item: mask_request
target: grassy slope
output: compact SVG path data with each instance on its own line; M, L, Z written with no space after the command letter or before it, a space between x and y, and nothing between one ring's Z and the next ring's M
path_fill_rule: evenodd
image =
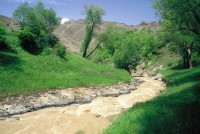
M0 99L8 95L15 95L40 91L59 88L90 85L101 84L112 84L116 83L120 81L127 82L131 80L131 78L128 73L122 70L115 69L111 67L95 64L82 58L82 57L73 54L69 54L67 59L62 59L58 57L50 55L51 56L36 56L30 55L24 52L19 52L19 54L15 54L7 53L0 52Z
M176 70L176 67L170 70L166 70L162 73L166 76L166 80L171 83L169 83L167 88L162 95L146 103L142 103L138 104L130 109L124 113L116 120L113 123L104 133L113 134L126 134L130 133L137 134L199 134L200 132L200 67L197 67L191 70Z

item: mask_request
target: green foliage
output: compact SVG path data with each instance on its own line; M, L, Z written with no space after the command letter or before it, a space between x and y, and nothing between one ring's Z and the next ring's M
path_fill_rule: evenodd
M155 133L164 134L196 134L200 133L200 127L199 129L200 119L200 108L199 110L200 104L200 93L199 89L200 81L199 82L200 74L200 67L197 67L191 70L181 70L175 67L170 70L163 70L162 74L165 74L166 81L168 82L168 86L166 90L158 97L148 102L136 104L136 105L120 115L104 132L104 134L147 134L157 134Z
M120 49L116 49L113 58L114 56L114 63L117 68L125 69L128 70L132 68L135 68L137 65L139 61L139 55L135 48L133 47L135 46L130 45L128 47L127 45L124 49L118 50Z
M7 34L4 26L2 26L4 25L0 23L0 51L5 50L10 50L10 46L7 44L6 40L6 36Z
M199 40L200 34L200 8L199 10L200 1L198 0L191 0L193 1L185 0L182 1L178 0L154 0L154 8L156 9L163 20L162 25L164 27L163 30L166 33L164 37L166 38L167 36L167 43L171 43L169 44L181 55L183 59L183 63L186 68L193 68L192 57L194 51L200 52L200 44Z
M56 55L62 58L65 58L66 50L66 49L60 42L55 45L57 46L55 46L53 51L55 55Z
M102 19L102 15L104 14L104 10L101 8L97 6L91 4L91 5L86 6L84 12L84 13L86 16L85 20L86 28L86 34L83 41L82 45L83 53L83 57L87 57L87 50L92 39L95 34L95 30L99 25L100 24Z
M59 24L59 20L60 20L56 15L55 11L52 9L45 9L45 8L41 2L38 2L37 5L36 5L32 7L29 6L28 2L25 2L18 7L13 14L13 17L20 22L22 27L27 26L34 27L38 27L36 28L41 29L45 31L46 32L52 32L55 27L55 26Z
M136 31L136 30L133 31L129 30L119 27L115 27L111 25L109 25L103 32L98 35L97 39L99 42L102 41L102 44L100 48L94 55L92 59L97 61L95 62L97 62L107 63L108 62L114 63L116 67L125 69L127 70L131 68L135 68L141 58L143 57L146 59L150 59L155 55L157 54L159 49L162 45L162 42L158 40L157 34L148 29L144 29Z
M73 87L91 85L103 85L114 84L120 82L128 82L131 80L131 76L127 72L123 70L115 69L109 66L102 65L96 64L81 57L77 55L73 54L68 54L67 59L60 58L51 54L46 56L40 55L35 56L27 53L23 51L19 51L18 54L1 52L0 53L0 98L5 97L9 95L16 95L29 94L35 92L44 91L63 88L69 87Z
M154 7L158 12L160 16L165 20L163 21L168 21L168 26L170 25L169 29L170 28L174 29L172 30L177 30L191 32L199 36L200 34L200 8L199 10L200 1L198 0L191 0L193 1L185 0L181 0L183 1L177 0L154 0Z
M54 34L47 34L46 39L47 44L48 42L48 46L52 48L56 46L55 45L59 42L58 36L57 38Z
M19 39L21 40L21 44L22 48L32 54L40 54L45 48L49 47L53 48L58 42L59 41L57 37L52 33L55 26L59 24L59 18L56 17L56 12L52 9L45 9L45 8L41 2L38 2L36 6L30 7L28 3L26 2L25 2L18 7L13 14L13 17L20 22L21 26L21 30L19 34Z
M147 59L151 59L152 56L157 54L159 49L161 48L163 43L162 40L160 40L157 34L158 34L157 31L155 33L152 31L148 29L143 29L140 31L138 31L132 34L135 34L135 40L138 41L139 44L141 48L141 56L147 58Z
M11 31L7 29L3 26L4 25L0 23L0 51L17 51L19 45L19 41L17 37L17 34L19 34L15 31Z
M116 47L114 54L113 53L114 60L113 58L114 63L117 68L120 68L128 70L131 68L135 68L137 65L139 61L139 59L138 44L132 40L131 36L133 35L130 35L132 34L126 33L122 39L121 41L122 41L120 45Z
M20 32L19 34L19 38L21 41L21 45L23 49L31 53L32 54L37 54L41 52L43 48L43 44L40 41L40 39L43 37L41 36L42 34L37 27L35 28L29 26L25 26Z

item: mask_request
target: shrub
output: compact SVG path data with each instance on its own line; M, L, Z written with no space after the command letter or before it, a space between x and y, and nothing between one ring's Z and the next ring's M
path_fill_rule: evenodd
M60 42L56 44L53 51L54 54L62 58L65 58L66 51L64 46L60 43Z
M130 68L135 68L137 65L139 60L139 56L138 52L134 49L132 45L129 45L124 48L119 50L119 49L116 50L114 54L114 63L117 68L120 68L125 69L129 71Z
M59 40L55 35L51 34L47 34L42 30L38 28L37 27L33 28L29 26L25 26L21 31L19 35L19 39L21 40L21 44L22 48L32 54L39 54L44 50L50 52L49 50L45 50L45 49L52 48L57 44Z
M38 39L37 37L39 32L37 28L34 28L27 26L25 27L20 31L19 36L20 41L21 39L21 44L20 44L23 49L32 54L36 54L40 53L42 48L41 47L38 43L40 42L36 40Z
M1 51L10 50L10 46L6 43L6 34L7 34L4 26L2 26L4 25L0 23L0 49Z
M21 40L21 45L23 49L32 54L40 54L43 50L44 49L49 47L53 48L58 41L57 37L53 35L53 30L59 23L59 19L56 15L55 11L52 9L46 9L42 3L38 1L37 5L31 7L28 2L25 2L19 6L15 11L12 16L21 24L21 28L22 28L19 35L19 39Z
M42 53L42 55L48 55L52 54L52 48L48 47L44 49Z
M48 34L47 36L47 40L49 47L53 48L59 41L59 39L53 34Z

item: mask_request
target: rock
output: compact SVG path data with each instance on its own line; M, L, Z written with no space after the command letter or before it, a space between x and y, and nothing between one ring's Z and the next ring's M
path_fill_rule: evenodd
M163 76L161 75L163 74L158 73L154 78L153 76L154 80L158 80L162 81Z
M116 97L120 95L121 94L125 94L129 93L137 87L141 82L140 80L136 80L136 81L129 84L119 83L115 85L111 86L101 87L97 87L77 88L72 88L60 90L49 91L44 93L40 93L32 94L28 96L24 96L12 97L8 98L3 102L0 103L0 120L4 120L5 118L3 117L8 117L12 115L20 114L44 108L54 106L63 106L75 103L88 103L98 96L109 96ZM9 119L12 120L14 119L17 120L19 118L11 116L13 117Z
M163 83L162 85L163 87L167 87L166 83Z
M152 70L155 72L159 69L156 67Z
M6 117L4 117L0 116L0 120L6 120Z
M144 69L146 65L144 61L141 65L141 68Z
M103 115L98 114L94 115L98 118L102 116Z
M147 65L150 66L152 63L150 60Z
M161 65L157 68L160 70L163 70L163 65Z
M137 68L137 69L133 71L130 72L132 72L131 75L135 77L139 77L142 76L143 72L144 74L144 70L142 68L138 67Z
M148 72L145 72L141 75L144 77L149 77L150 76Z

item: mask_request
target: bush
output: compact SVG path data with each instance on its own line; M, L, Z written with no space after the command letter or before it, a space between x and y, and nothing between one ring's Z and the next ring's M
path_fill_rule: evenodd
M115 52L114 55L114 63L117 68L119 68L124 69L129 71L130 68L135 68L137 66L139 59L139 55L137 51L136 51L132 45L126 45L128 46L124 46L126 47L119 50L118 48Z
M6 39L6 35L7 35L5 27L4 28L3 24L0 23L0 51L3 51L10 50L10 46L7 44Z
M42 53L42 55L48 55L52 54L52 48L48 47L44 49Z
M39 54L44 51L43 50L50 52L49 50L45 50L46 49L55 47L55 44L57 44L59 40L55 35L51 34L47 34L42 30L38 28L33 28L29 26L26 26L20 31L19 38L21 41L21 45L23 49L32 54ZM60 49L62 48L58 48ZM60 51L62 50L58 50Z
M27 26L25 27L21 30L19 34L19 38L21 41L21 47L28 52L32 54L39 54L42 50L42 46L40 44L41 42L38 38L40 31L36 28L34 28Z
M54 48L52 47L56 47L55 46L59 41L59 40L56 36L52 34L48 34L47 36L47 40L49 47Z
M54 54L62 58L65 58L66 50L64 49L66 49L60 42L56 44L53 51Z

